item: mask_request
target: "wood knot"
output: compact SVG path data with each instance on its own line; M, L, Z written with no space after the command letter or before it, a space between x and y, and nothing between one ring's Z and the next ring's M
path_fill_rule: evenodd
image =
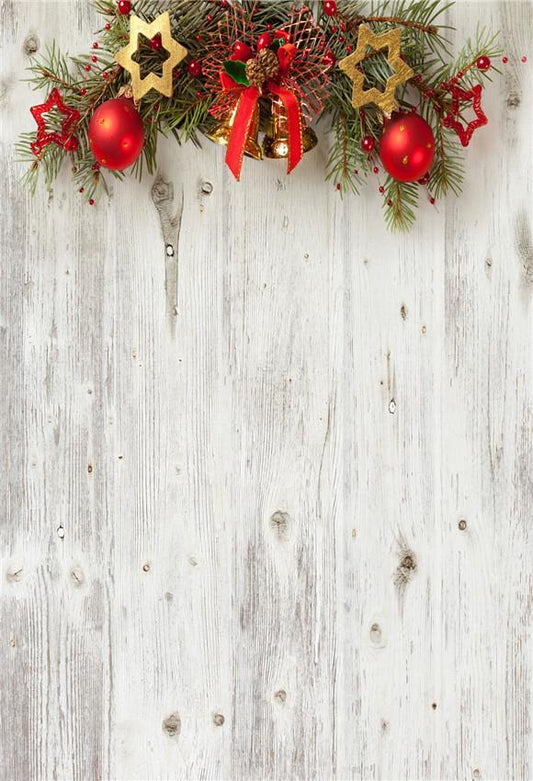
M213 720L214 724L218 727L222 726L225 722L225 718L223 714L219 713L215 713L213 716Z
M370 629L370 639L373 644L377 645L381 644L382 638L382 633L381 628L378 623L373 623Z
M515 92L511 92L508 96L506 100L506 104L508 108L512 109L516 109L520 106L521 102L521 98L519 94Z
M151 566L149 562L147 562L142 566L143 572L147 573L150 571L151 567Z
M415 553L403 544L400 551L400 561L394 575L394 583L401 597L407 585L413 576L417 569L417 561Z
M287 513L280 511L275 511L270 519L270 527L277 536L279 540L285 540L289 537L290 517Z
M161 205L166 202L174 200L174 192L173 185L165 180L161 175L158 175L152 187L151 196L152 194L152 199L155 205Z
M407 319L408 311L407 307L403 304L402 305L400 311L402 319L405 320Z
M15 565L10 567L9 567L6 573L6 580L13 583L21 581L23 576L23 570L22 566Z
M286 703L287 697L287 692L283 689L279 689L281 690L276 691L274 695L274 699L279 703L283 705L284 704Z
M467 524L466 520L462 519L458 522L458 526L459 530L463 531L466 530L467 526Z
M177 713L173 713L162 721L162 728L165 733L170 737L179 737L181 730L181 721L179 716Z
M437 708L437 704L438 703L434 702L431 704L431 708L434 710L438 709Z
M32 56L38 51L40 47L40 43L39 39L36 34L31 33L26 36L22 46L24 54L28 56Z
M213 186L211 182L206 180L202 182L201 189L202 194L207 195L211 195L213 191Z
M83 572L79 566L76 565L71 568L70 575L71 581L75 588L80 588L83 584L85 582L85 578Z

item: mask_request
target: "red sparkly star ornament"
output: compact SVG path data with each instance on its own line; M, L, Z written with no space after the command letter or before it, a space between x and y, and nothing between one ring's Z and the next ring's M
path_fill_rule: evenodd
M55 143L69 151L76 151L78 144L77 140L73 135L74 126L79 122L80 118L79 112L65 104L57 88L54 88L45 103L31 107L30 110L38 126L36 139L31 145L32 150L36 155L40 153L42 149L51 143ZM60 133L56 132L47 132L46 125L46 121L43 115L51 110L54 106L65 118L62 123Z
M454 85L449 89L452 96L452 103L451 108L444 119L443 124L447 127L452 128L457 134L464 148L468 145L475 130L480 127L488 124L488 119L481 107L481 101L482 85L478 84L468 90L464 90L456 85ZM458 117L460 112L461 104L468 104L469 102L470 102L477 118L467 124L466 127L459 121Z

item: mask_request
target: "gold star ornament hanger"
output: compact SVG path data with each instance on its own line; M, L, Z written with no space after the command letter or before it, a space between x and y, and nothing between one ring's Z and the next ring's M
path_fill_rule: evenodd
M115 55L116 61L127 71L131 74L131 78L134 102L138 102L150 89L154 89L167 97L171 97L173 89L172 82L172 76L173 68L181 62L187 55L187 49L172 38L169 13L165 11L150 24L133 15L130 18L130 39L129 44ZM162 65L162 75L158 76L154 73L149 73L145 78L141 78L140 65L133 60L133 56L138 49L139 41L139 34L144 36L151 41L158 33L161 37L162 48L166 50L169 55Z
M413 76L413 71L401 57L401 31L398 27L377 35L366 25L360 24L356 50L351 54L339 62L339 68L349 76L353 81L352 105L357 109L371 102L376 104L386 116L390 116L399 107L395 97L395 89ZM364 90L364 73L358 66L361 61L367 57L367 51L370 47L373 53L387 48L387 61L394 72L388 79L383 92L374 87L368 90Z

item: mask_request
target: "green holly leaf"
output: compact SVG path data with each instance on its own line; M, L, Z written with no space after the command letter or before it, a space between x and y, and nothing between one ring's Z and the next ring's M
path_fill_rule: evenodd
M246 73L246 67L244 62L236 60L223 62L224 71L237 83L245 86L249 86L249 82Z

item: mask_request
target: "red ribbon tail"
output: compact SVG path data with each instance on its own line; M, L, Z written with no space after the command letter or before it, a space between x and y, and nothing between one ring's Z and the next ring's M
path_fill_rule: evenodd
M298 164L302 158L303 154L302 125L300 108L298 99L292 91L279 86L273 82L269 82L268 86L270 92L279 97L283 104L287 117L288 142L289 150L287 165L287 173L289 174Z
M227 148L226 157L226 163L232 172L237 181L239 181L242 166L243 158L254 114L260 94L258 88L252 86L245 89L239 98L235 112L235 117L232 130Z

